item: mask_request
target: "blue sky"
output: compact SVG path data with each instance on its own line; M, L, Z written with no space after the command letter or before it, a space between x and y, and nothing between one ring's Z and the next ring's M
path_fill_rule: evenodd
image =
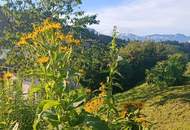
M190 6L190 0L83 0L83 4L81 8L85 10L88 14L97 14L101 24L90 26L90 27L95 29L100 32L106 34L111 34L112 29L114 25L118 26L119 32L124 33L134 33L139 35L156 34L154 33L165 34L171 34L182 33L190 36L190 9L189 4Z
M83 8L88 11L96 10L99 9L112 6L119 5L123 2L126 1L132 1L130 0L83 0L82 8Z
M100 24L91 26L89 27L95 29L99 32L104 34L108 34L108 35L112 33L113 26L117 25L119 33L132 33L140 35L157 34L173 34L180 33L190 35L190 0L82 0L83 2L81 8L85 10L87 14L97 14L97 19L100 20Z

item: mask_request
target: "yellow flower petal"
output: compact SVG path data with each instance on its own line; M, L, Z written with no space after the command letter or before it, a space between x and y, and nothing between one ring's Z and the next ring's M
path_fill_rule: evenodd
M42 64L47 63L49 61L49 57L47 56L42 56L37 59L37 63Z

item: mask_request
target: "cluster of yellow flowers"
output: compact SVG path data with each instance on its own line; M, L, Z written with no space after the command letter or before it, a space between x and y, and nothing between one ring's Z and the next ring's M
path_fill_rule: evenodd
M41 34L47 31L54 30L58 30L62 29L62 27L60 23L58 23L50 21L50 19L46 19L40 26L34 26L34 28L33 32L23 35L17 43L18 46L22 46L28 43L29 40L35 41L38 37L40 33ZM75 39L73 36L74 35L69 34L65 35L65 34L59 32L55 32L55 38L54 36L55 41L64 41L69 44L80 45L80 40Z
M49 61L49 57L47 56L42 56L37 59L37 63L42 64L47 63Z
M97 112L104 102L104 98L100 97L96 98L95 98L85 104L84 109L86 112L92 113Z
M52 22L51 23L50 19L45 19L47 20L44 20L42 24L40 25L42 26L34 27L34 31L41 33L39 32L45 32L46 30L57 29L58 29L58 30L62 28L62 27L60 23Z
M39 34L44 32L48 30L57 29L61 29L62 27L60 23L51 22L49 19L46 19L40 26L34 27L34 28L33 32L23 35L17 43L18 46L21 46L27 44L28 41L31 40L35 40Z
M78 45L76 46L80 45L80 40L75 39L72 34L63 35L65 34L58 32L56 34L56 39L61 40L59 41L64 41L69 44Z
M23 35L17 43L18 46L22 46L26 44L27 44L28 40L32 39L31 38L30 35Z
M65 46L61 46L60 48L61 52L65 52L64 53L69 51L71 49Z
M12 78L13 77L13 73L9 72L5 72L3 75L3 79L6 80L8 80Z
M95 98L85 104L84 108L86 112L92 113L97 112L100 107L104 104L104 98L107 94L106 88L105 83L104 85L101 81L100 85L102 86L99 88L100 93L97 98Z

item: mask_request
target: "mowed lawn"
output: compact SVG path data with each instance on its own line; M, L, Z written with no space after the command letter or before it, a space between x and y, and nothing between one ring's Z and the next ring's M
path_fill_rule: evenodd
M167 87L151 87L145 83L132 89L124 93L118 94L115 96L118 104L122 106L124 104L128 102L139 102L143 103L143 108L140 112L146 116L146 120L150 121L153 125L153 130L190 130L190 83L186 83L186 85Z

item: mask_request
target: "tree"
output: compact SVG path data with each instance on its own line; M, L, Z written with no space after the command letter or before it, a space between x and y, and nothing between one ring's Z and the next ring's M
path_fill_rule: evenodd
M147 72L146 80L148 84L153 84L159 86L166 86L177 85L183 81L183 75L186 69L186 65L187 61L185 56L182 54L178 53L170 56L169 56L168 60L162 61L157 63L155 67L150 70L147 70L146 74Z
M120 54L123 58L123 60L119 65L119 72L121 73L122 77L118 77L121 85L124 86L124 90L126 90L145 80L145 73L146 69L149 69L153 67L159 61L166 60L169 54L170 55L176 53L177 51L174 46L162 44L161 43L145 42L132 42L127 45L127 46L120 49Z
M65 31L70 32L77 33L79 32L81 28L85 28L87 26L85 25L97 24L99 21L96 20L96 15L85 15L84 11L81 11L81 10L77 8L83 2L80 0L34 0L36 1L30 0L3 0L4 4L0 6L0 14L4 17L0 17L1 24L4 23L6 24L0 34L1 38L1 44L4 45L10 44L15 41L17 40L21 33L26 33L30 31L31 31L33 24L38 24L48 17L55 21L60 21L65 28Z

